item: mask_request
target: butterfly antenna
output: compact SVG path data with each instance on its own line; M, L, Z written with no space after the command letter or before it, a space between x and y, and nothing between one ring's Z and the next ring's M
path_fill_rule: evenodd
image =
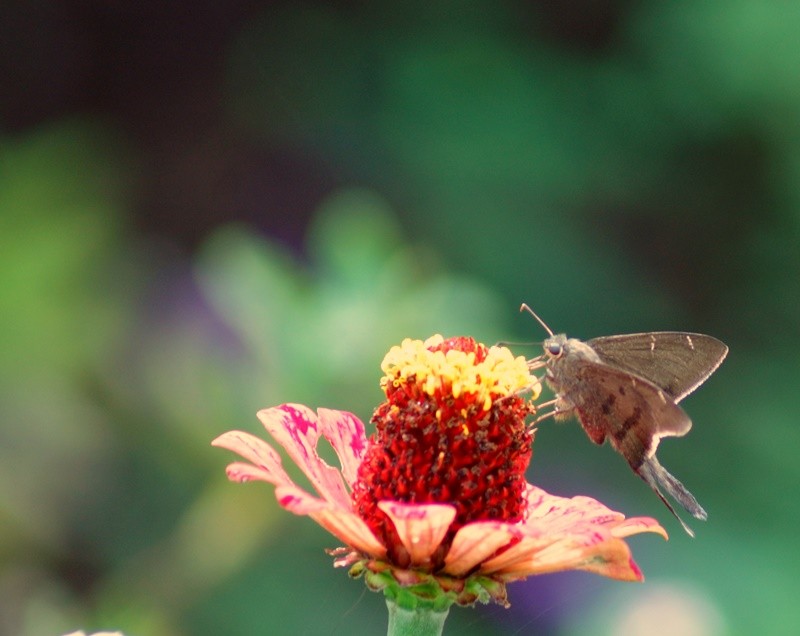
M527 341L529 342L505 341L497 341L494 346L503 347L512 347L533 346L541 343Z
M554 333L548 326L526 303L522 303L519 311L526 311L533 316L536 320L547 332L549 336L554 337Z

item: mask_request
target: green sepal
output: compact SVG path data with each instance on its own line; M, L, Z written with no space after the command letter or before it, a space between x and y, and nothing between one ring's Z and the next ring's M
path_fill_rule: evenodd
M386 563L372 560L362 560L352 566L349 573L352 577L364 576L367 586L374 591L382 591L387 599L392 601L402 608L410 610L426 608L431 611L445 611L454 603L461 606L471 606L478 602L485 604L493 601L508 608L505 583L485 576L475 575L465 578L459 578L413 570L398 569Z

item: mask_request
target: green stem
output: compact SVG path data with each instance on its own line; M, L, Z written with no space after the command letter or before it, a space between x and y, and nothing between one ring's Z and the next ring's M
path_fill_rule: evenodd
M388 636L441 636L446 618L449 612L449 607L443 611L436 611L429 607L419 606L413 609L407 609L398 605L391 599L387 598L386 601L389 612Z

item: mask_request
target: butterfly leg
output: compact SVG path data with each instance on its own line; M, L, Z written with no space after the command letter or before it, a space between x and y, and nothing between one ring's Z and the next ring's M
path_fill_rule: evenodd
M551 417L555 419L562 419L569 414L569 409L566 411L559 407L562 401L558 398L556 398L540 404L536 406L537 413L544 408L555 407L546 413L542 413L532 422L531 427L535 426L539 423Z
M545 408L554 407L557 403L558 399L553 399L537 405L536 407L537 412ZM537 417L536 423L542 420L555 415L557 410L554 408L553 410L542 414Z

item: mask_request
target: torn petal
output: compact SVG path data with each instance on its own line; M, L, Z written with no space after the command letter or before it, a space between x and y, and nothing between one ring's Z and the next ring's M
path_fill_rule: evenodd
M358 467L366 450L367 441L363 423L354 415L348 412L338 411L321 407L318 411L321 432L331 445L339 458L342 469L341 471L348 485L352 486L356 479Z
M343 481L340 471L328 465L317 453L316 448L320 435L319 421L316 414L309 408L299 404L285 404L280 406L259 411L257 416L267 430L286 451L290 457L301 469L311 482L316 491L326 500L335 503L340 507L350 507L350 498Z

